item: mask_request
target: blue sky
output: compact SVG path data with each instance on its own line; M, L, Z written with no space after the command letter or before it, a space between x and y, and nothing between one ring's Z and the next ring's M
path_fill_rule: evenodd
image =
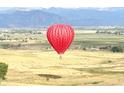
M72 7L70 8L81 7L124 7L124 0L0 0L0 7L46 7L44 8L53 7L64 7L68 8Z

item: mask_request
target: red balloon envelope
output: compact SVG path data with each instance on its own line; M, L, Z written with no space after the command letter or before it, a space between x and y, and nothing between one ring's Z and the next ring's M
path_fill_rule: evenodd
M73 28L69 25L61 24L55 24L51 26L48 28L47 34L47 38L52 47L53 47L58 54L63 54L69 47L72 42L72 41L74 37L74 32Z

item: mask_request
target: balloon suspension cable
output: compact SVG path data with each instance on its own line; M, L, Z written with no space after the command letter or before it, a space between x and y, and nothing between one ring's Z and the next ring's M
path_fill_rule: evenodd
M59 59L62 60L62 55L60 53Z

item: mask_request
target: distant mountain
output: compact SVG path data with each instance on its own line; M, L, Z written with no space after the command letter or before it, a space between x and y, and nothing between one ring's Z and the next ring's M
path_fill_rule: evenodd
M57 8L51 7L53 8L47 8L49 9L43 8L0 8L0 27L4 27L5 28L10 27L8 28L17 27L36 27L47 26L51 24L58 23L63 23L70 24L76 26L105 26L109 25L118 26L124 26L124 8L67 8Z
M104 25L102 26L107 25L124 25L124 8L85 8L69 9L55 8L51 8L46 10L48 12L56 13L54 14L60 15L64 18L65 18L67 22L73 25L82 25L91 26Z

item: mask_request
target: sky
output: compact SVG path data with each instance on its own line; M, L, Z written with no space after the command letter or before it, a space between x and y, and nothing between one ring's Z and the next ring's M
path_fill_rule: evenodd
M46 8L53 7L58 7L71 8L86 7L124 7L124 0L0 0L0 7L42 7Z

